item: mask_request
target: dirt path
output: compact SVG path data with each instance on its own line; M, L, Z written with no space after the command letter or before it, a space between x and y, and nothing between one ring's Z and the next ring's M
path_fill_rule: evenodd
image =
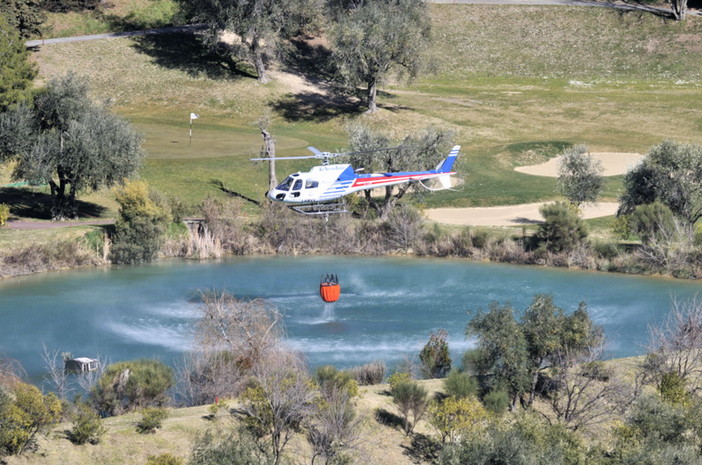
M115 219L97 219L95 220L73 221L17 221L9 220L4 227L5 229L28 230L36 230L51 229L74 226L101 225L114 224Z
M487 226L516 226L540 223L544 220L538 210L545 203L534 203L517 205L493 207L453 208L441 208L429 209L425 211L426 215L430 220L445 224L456 225ZM603 202L593 205L582 207L582 218L587 219L615 215L618 207L618 203L607 203Z

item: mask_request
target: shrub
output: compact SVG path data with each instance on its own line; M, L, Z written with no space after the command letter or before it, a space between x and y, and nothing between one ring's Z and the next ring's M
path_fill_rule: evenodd
M384 362L381 359L380 361L376 361L363 365L351 368L350 373L359 385L373 385L381 383L385 376L386 367Z
M510 405L510 401L508 392L504 389L500 388L501 389L496 389L489 392L483 397L483 403L486 409L492 412L497 414L501 414L505 413L508 409Z
M163 453L157 456L149 456L146 461L145 465L184 465L185 461L181 458L173 455L169 453Z
M449 349L447 339L448 333L442 329L430 334L429 340L420 352L419 357L422 364L422 373L425 378L440 378L445 377L450 370L452 361L449 355Z
M259 447L261 444L252 436L242 431L224 436L219 436L209 431L195 439L189 465L230 465L235 464L258 465L271 465L273 461L268 451Z
M116 230L111 251L111 260L116 263L133 263L150 262L158 253L164 237L166 226L169 221L168 214L164 209L150 198L147 185L143 182L136 181L127 183L116 195L116 199L120 206L119 217L115 226Z
M326 365L317 369L315 376L320 389L325 396L328 396L337 391L342 391L347 393L349 397L354 397L358 395L358 385L357 383L350 373L337 370L335 367Z
M165 408L159 407L153 407L149 408L145 408L142 412L142 418L136 425L136 431L142 434L152 433L162 426L162 422L168 417L168 412Z
M417 383L413 381L401 381L394 385L391 391L393 397L393 401L397 406L404 420L405 435L410 435L415 427L417 422L422 418L428 407L428 398L427 391Z
M75 444L80 445L87 443L94 444L98 444L106 431L101 419L95 410L89 406L84 404L79 404L76 411L73 415L73 427L68 431L67 436L70 441Z
M390 386L391 393L394 387L400 383L405 382L411 381L412 379L411 375L407 372L403 371L397 371L388 377L388 382Z
M451 370L443 383L444 392L447 396L454 397L459 399L471 396L476 396L478 393L478 384L476 379L468 373L455 370Z
M430 408L430 417L429 422L439 435L442 442L453 442L469 433L477 430L483 426L488 417L488 413L476 398L472 397L456 398L450 397L439 403L434 403Z
M167 391L174 385L174 377L171 368L159 361L153 360L138 360L118 363L108 366L91 393L91 399L98 411L106 415L116 415L139 408L165 405L168 401Z
M673 212L666 206L658 201L650 204L640 205L629 215L629 225L631 230L640 237L643 243L649 243L656 239L665 239L674 236L676 227L675 225Z
M558 201L553 204L544 205L539 209L545 221L539 225L538 231L535 237L539 244L552 253L569 252L576 248L587 235L587 231L586 226L575 211L567 203Z
M9 217L10 212L10 208L9 205L5 204L0 204L0 226L4 226Z
M11 389L6 389L0 386L0 456L20 454L25 451L36 449L36 434L44 430L50 425L59 421L61 414L61 404L58 398L52 394L44 395L34 386L20 382L16 382Z

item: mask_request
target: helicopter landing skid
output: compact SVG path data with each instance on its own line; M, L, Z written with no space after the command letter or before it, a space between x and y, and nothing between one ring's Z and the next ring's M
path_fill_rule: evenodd
M347 213L346 204L342 202L336 203L316 203L292 206L290 208L296 212L307 215L325 215L343 213Z

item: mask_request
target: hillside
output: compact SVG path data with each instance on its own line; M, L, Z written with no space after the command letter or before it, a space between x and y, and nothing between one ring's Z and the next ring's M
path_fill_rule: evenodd
M356 118L400 136L430 125L452 129L465 152L458 166L468 181L463 192L432 195L425 200L429 205L478 206L531 202L555 197L555 181L536 179L511 171L519 163L545 161L568 143L584 143L594 151L643 152L663 139L696 140L699 128L701 62L698 58L702 43L702 21L694 17L681 24L642 12L625 12L601 8L535 6L431 5L434 35L430 54L432 70L412 84L388 83L382 89L379 115L363 116L363 108L325 92L324 82L306 83L306 57L297 52L295 67L282 66L271 85L261 86L251 77L248 65L204 50L198 36L178 35L103 40L42 47L35 55L43 80L72 70L90 76L96 98L109 99L116 111L130 119L145 136L149 157L142 177L164 192L195 203L208 194L222 195L211 181L220 180L248 196L260 198L265 188L265 167L249 163L248 158L258 153L261 144L255 120L270 112L279 155L300 154L307 145L333 149L345 147L345 126ZM606 197L614 199L621 188L621 179L612 179L607 186ZM188 114L198 112L191 147L187 138ZM280 176L310 164L288 162L278 167Z

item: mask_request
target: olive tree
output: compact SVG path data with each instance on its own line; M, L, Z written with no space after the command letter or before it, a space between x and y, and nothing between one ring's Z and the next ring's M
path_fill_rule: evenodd
M389 136L375 131L365 125L352 125L347 129L349 134L349 152L358 152L347 157L349 162L356 168L363 168L367 172L374 172L381 171L388 172L411 171L433 169L441 160L447 156L452 145L453 132L440 129L428 128L416 135L408 135L403 140L396 144L392 142ZM377 195L371 190L365 190L363 194L367 203L381 218L386 219L393 208L404 195L416 188L416 183L405 183L398 185L385 187L381 189L382 194ZM388 150L376 151L394 146L398 145Z
M618 214L628 214L634 211L637 206L651 203L658 201L667 206L678 217L692 226L702 215L702 145L680 143L668 140L650 149L640 165L628 172L625 178L625 190L620 199L620 205Z
M286 39L296 35L309 23L313 22L317 9L315 0L289 0L285 1L271 0L180 0L195 12L195 20L206 24L208 28L206 39L213 46L217 44L221 33L225 31L231 31L239 37L241 42L240 47L235 47L233 51L241 56L246 56L252 61L256 71L258 81L263 84L268 83L270 79L267 73L268 63Z
M336 8L337 20L331 27L329 33L333 57L337 67L339 78L348 85L355 87L365 85L368 113L377 112L377 87L394 71L405 72L411 77L417 76L422 60L422 53L429 40L431 26L425 3L421 0L378 0L346 4L346 8Z
M584 203L595 203L602 190L603 184L602 174L603 169L600 161L593 158L587 151L587 146L579 145L568 149L560 156L558 171L558 186L563 196L567 198L574 205L579 206Z
M32 107L20 106L0 115L0 160L15 159L17 163L12 178L28 181L32 184L49 184L52 198L51 214L54 221L77 217L76 196L80 191L88 191L111 186L134 174L140 166L144 155L141 149L141 136L135 132L127 121L109 112L104 105L96 104L89 98L87 81L72 74L53 80L35 97Z

